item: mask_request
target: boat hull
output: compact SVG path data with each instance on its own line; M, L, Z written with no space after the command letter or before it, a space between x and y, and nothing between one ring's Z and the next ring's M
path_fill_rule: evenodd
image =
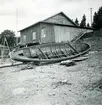
M90 47L88 44L82 43L81 44L75 43L70 44L68 43L48 43L50 44L45 44L33 46L23 48L18 50L12 51L12 59L17 61L26 62L56 62L60 61L74 58L86 53L89 51Z

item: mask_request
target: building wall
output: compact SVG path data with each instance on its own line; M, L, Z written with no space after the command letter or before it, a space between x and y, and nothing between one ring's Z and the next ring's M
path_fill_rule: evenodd
M29 28L25 29L26 30L21 31L21 44L30 43L34 42L33 39L33 33L35 30L36 34L36 38L35 42L45 43L56 42L70 41L72 40L82 32L89 31L91 30L85 29L84 29L73 27L62 26L50 24L43 23L39 23L41 24L38 24ZM24 42L24 34L26 37L26 42ZM43 34L45 34L43 38L42 35L42 31L43 29Z
M56 23L69 25L73 25L66 17L61 14L59 14L46 20L44 21L47 22Z
M30 43L34 42L33 39L33 34L32 36L33 32L36 32L36 38L35 43L37 41L39 41L40 37L40 24L37 24L37 25L30 27L22 31L21 32L21 37L20 42L21 44ZM24 43L24 34L26 37L26 41Z
M42 32L40 35L40 39L41 43L44 43L55 42L54 33L54 29L52 24L47 24L41 23L40 28L40 33L43 28L45 31L45 37L42 37Z
M73 27L59 26L55 25L54 27L55 37L55 42L60 42L67 41L71 41L72 40L82 32L89 31L91 30L78 28Z
M30 43L34 42L33 41L33 37L32 39L33 36L32 35L35 30L36 34L36 38L35 42L36 42L44 43L55 42L54 34L54 30L53 25L49 24L39 23L41 24L36 25L25 30L21 32L21 42L20 40L21 44ZM42 32L41 34L41 30L44 29L45 31L45 35L47 36L43 37L41 36ZM24 34L26 37L26 42L24 42Z

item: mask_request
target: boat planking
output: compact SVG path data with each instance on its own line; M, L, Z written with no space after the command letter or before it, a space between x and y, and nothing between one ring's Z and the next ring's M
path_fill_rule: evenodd
M74 58L84 54L88 52L90 48L90 46L88 44L84 43L71 43L67 42L65 43L54 43L40 44L28 46L24 46L20 48L18 48L18 47L14 49L11 53L11 58L14 60L24 62L56 62L65 60Z

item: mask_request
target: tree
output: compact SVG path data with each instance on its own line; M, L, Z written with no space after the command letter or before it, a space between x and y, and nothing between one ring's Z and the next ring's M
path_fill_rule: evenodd
M101 16L98 21L97 23L98 25L97 24L98 28L102 28L102 16Z
M93 20L92 27L97 28L97 25L98 15L95 11L93 18Z
M102 7L100 7L98 11L94 13L92 26L94 28L102 28Z
M80 26L82 27L86 27L86 18L85 14L84 14L81 21Z
M76 17L75 22L78 26L79 24L79 22L77 18Z
M89 23L87 23L87 27L90 27Z
M0 35L0 44L4 44L3 43L6 37L9 47L11 48L15 46L16 42L15 39L16 41L15 34L13 31L9 30L4 30Z
M17 37L17 42L20 43L20 37Z

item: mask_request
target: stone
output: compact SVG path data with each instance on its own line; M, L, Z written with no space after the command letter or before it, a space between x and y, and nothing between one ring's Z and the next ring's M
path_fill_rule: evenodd
M75 61L71 60L65 60L67 61L63 61L59 64L62 65L71 66L75 65Z

